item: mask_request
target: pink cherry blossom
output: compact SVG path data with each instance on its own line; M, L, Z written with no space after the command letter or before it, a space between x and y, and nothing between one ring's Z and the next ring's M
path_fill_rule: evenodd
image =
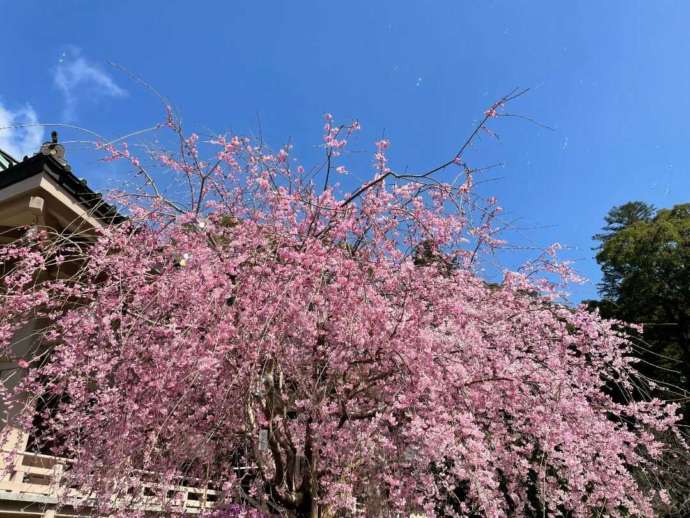
M6 403L25 393L55 403L41 407L47 428L34 430L31 412L20 414L14 424L33 433L38 444L73 459L63 483L98 496L99 512L112 515L111 502L142 495L145 483L211 485L227 498L298 516L314 516L314 509L373 516L418 512L431 516L500 516L569 511L575 516L651 516L656 492L640 486L632 470L653 473L664 446L658 434L675 430L676 406L656 400L635 402L627 397L637 379L629 342L616 325L580 308L557 304L555 275L571 275L569 266L557 263L554 248L494 286L478 276L479 257L502 244L495 221L500 209L494 199L483 201L471 192L471 172L461 188L444 182L440 166L434 183L425 175L397 175L385 139L375 144L373 179L346 193L327 185L322 190L283 151L272 155L263 145L238 136L220 137L202 146L195 135L181 138L182 156L162 151L137 159L125 148L104 147L112 159L127 160L143 180L142 190L118 195L129 221L103 229L88 248L60 254L74 270L70 276L35 275L56 272L57 236L30 235L1 249L0 346L9 353L13 334L33 318L43 323L41 346L35 361L18 360L26 375L18 386L1 388ZM336 126L332 116L325 116L324 151L330 159L340 155L354 126ZM191 192L177 200L165 198L147 163L169 171L172 185L189 184ZM165 127L181 135L181 126L170 110ZM161 506L171 509L166 491L160 490Z

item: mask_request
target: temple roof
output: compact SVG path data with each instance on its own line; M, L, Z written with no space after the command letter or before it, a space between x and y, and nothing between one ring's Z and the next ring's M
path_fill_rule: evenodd
M31 157L18 162L9 155L0 151L0 191L34 176L43 175L49 178L54 182L85 210L102 223L122 222L124 218L118 214L115 207L103 201L101 194L93 191L87 185L85 181L81 180L74 175L66 163L48 154L38 153Z

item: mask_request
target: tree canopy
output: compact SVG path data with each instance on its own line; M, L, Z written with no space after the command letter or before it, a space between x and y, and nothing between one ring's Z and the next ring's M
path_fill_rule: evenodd
M189 186L188 201L163 196L148 168L125 148L108 147L111 158L128 159L145 180L144 188L126 197L131 216L126 223L101 230L95 246L75 252L46 231L33 233L0 251L3 264L0 344L9 355L13 333L32 317L42 321L41 349L20 363L25 378L15 390L4 388L5 400L27 393L56 402L39 440L75 460L64 476L69 486L91 490L107 514L113 497L130 498L142 490L142 478L170 484L181 479L213 484L229 498L293 516L319 517L359 510L368 516L391 516L398 512L424 511L428 516L493 516L545 514L652 516L652 502L665 495L638 483L632 469L653 476L663 445L655 435L675 430L675 407L658 400L619 402L607 390L611 383L630 393L636 375L628 340L608 321L585 310L555 304L554 286L527 270L506 273L501 284L488 285L477 273L477 256L499 245L494 220L500 210L493 199L481 201L471 190L473 174L463 155L472 138L445 164L416 175L396 173L389 164L387 140L376 143L373 178L350 192L339 192L328 177L344 173L342 150L357 124L337 125L326 117L324 177L318 184L292 159L288 146L275 153L246 138L214 137L211 157L204 160L197 136L185 136L172 115L167 124L180 139L181 155L155 152L149 159L177 175ZM57 272L71 261L77 273L36 283L35 271ZM541 263L549 272L568 273L549 249ZM499 115L506 98L489 109L473 136ZM456 167L460 181L431 178ZM34 422L24 414L17 424L31 431Z
M690 204L683 204L657 211L652 207L641 202L632 202L612 209L607 216L603 234L594 237L602 242L596 257L602 268L603 278L600 289L604 299L598 304L604 315L644 326L644 343L639 343L639 353L646 362L679 372L676 376L660 369L645 368L656 377L672 382L687 390L690 370ZM654 350L645 353L645 348Z
M621 320L629 332L641 379L633 394L637 398L647 397L651 394L680 403L685 425L689 424L690 355L688 340L688 326L690 311L690 204L681 204L668 209L657 210L650 205L637 201L612 208L606 217L603 232L593 237L601 242L596 258L602 268L603 278L599 287L603 299L589 302L590 307L597 308L602 316ZM687 450L673 438L669 437L670 450L664 457L664 472L661 478L671 494L672 505L667 508L680 516L687 514L690 493Z

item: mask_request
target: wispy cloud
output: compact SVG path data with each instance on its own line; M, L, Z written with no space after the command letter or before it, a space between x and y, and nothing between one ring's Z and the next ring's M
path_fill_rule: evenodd
M37 152L44 140L44 128L38 124L38 118L36 112L31 106L27 104L14 111L1 104L0 103L0 148L4 150L18 160L21 160L24 155L30 156Z
M86 59L78 47L69 47L62 54L55 70L54 81L57 88L63 93L64 101L63 117L67 122L76 119L76 110L80 101L87 99L91 101L97 101L105 97L115 98L127 96L127 91L117 85L110 75L98 64Z

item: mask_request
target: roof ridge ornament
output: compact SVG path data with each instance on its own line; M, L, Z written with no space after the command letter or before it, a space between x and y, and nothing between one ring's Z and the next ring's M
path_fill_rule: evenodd
M68 170L71 169L65 158L65 149L63 145L58 142L58 135L57 131L51 131L51 140L43 144L40 149L40 153L47 156L51 156L54 158L63 166Z

